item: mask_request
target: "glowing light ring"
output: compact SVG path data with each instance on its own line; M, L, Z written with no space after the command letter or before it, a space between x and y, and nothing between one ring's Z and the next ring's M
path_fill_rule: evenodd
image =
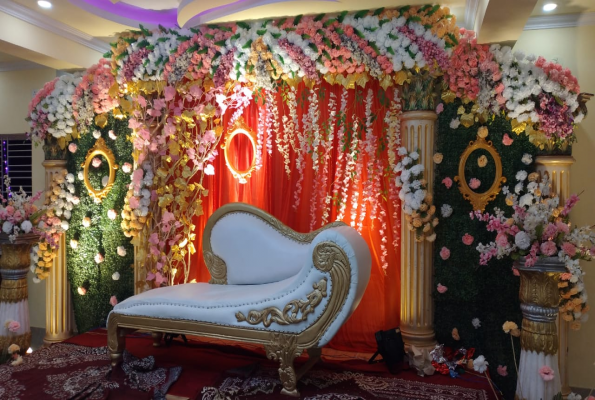
M257 140L255 135L244 123L240 118L234 125L232 132L227 135L225 142L221 147L224 151L225 160L228 168L234 177L242 184L247 183L247 178L250 178L252 173L256 167ZM252 146L252 159L249 168L243 171L238 170L230 161L228 152L231 142L236 135L245 135L249 139Z

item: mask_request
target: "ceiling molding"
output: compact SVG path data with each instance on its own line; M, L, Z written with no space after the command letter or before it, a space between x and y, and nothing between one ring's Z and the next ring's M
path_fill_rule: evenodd
M22 70L26 70L48 68L44 66L30 61L22 60L24 61L10 62L0 62L0 72L4 72Z
M7 0L0 2L0 12L3 12L11 16L75 42L85 46L100 53L104 53L110 50L110 45L70 26L55 20L41 13L23 6L12 1Z
M566 14L542 16L537 16L529 18L523 30L555 29L556 28L565 28L589 25L595 25L595 12L589 12L591 13L573 14Z

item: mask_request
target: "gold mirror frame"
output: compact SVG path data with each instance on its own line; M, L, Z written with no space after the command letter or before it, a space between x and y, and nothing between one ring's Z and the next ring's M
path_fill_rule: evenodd
M83 167L84 181L86 187L89 193L89 195L100 202L108 195L115 181L116 170L118 169L113 152L107 147L103 138L99 138L88 152L85 161L81 166ZM94 157L99 155L103 156L107 161L109 168L108 184L100 190L93 189L89 179L89 167Z
M253 131L245 124L244 120L240 117L233 125L231 133L228 133L224 144L221 146L224 151L225 160L228 168L234 177L242 184L247 183L247 178L251 178L251 174L256 168L257 138ZM228 154L228 150L232 140L236 135L244 135L248 137L252 145L253 154L250 167L246 170L240 171L231 164Z
M494 200L501 189L501 185L506 182L506 178L502 176L502 164L500 156L493 146L492 141L487 141L478 135L476 141L471 141L461 156L459 164L458 175L454 179L459 184L459 189L464 198L470 202L475 210L485 211L485 207L490 201ZM496 165L496 173L495 178L491 186L486 192L480 193L474 192L468 185L465 175L465 166L469 157L474 151L479 149L483 149L489 152L493 159Z

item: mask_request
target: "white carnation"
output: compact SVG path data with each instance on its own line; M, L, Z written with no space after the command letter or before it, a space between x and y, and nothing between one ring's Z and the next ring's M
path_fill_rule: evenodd
M516 246L520 248L521 250L525 250L528 249L531 243L531 240L529 236L526 232L522 231L519 231L515 236L515 242Z
M32 224L30 221L26 220L21 223L21 230L26 233L28 233L30 232L32 228Z
M122 257L126 256L127 253L125 248L122 246L118 246L117 250L117 254Z

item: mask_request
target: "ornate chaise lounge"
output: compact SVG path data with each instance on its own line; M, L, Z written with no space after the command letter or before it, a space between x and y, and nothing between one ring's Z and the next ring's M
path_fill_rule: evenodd
M328 343L358 305L364 293L370 276L371 260L369 248L361 236L352 228L338 221L314 232L304 234L295 232L264 211L243 203L232 203L219 208L208 220L203 236L203 256L213 279L208 283L192 283L155 289L131 297L115 306L108 319L108 343L114 368L121 361L127 333L139 329L152 331L157 344L163 333L189 334L264 344L268 358L280 361L279 372L284 394L299 396L296 386L297 381L320 357L322 347ZM310 356L305 365L296 373L293 362L305 349Z

